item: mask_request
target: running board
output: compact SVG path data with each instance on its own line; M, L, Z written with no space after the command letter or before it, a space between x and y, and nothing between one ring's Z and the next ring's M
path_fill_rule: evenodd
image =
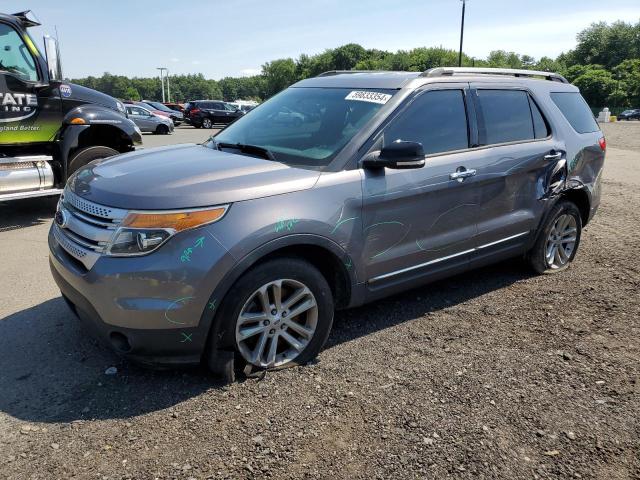
M62 193L63 189L54 189L35 190L33 191L19 192L7 194L0 194L0 202L15 200L25 199L30 198L50 196L58 195Z

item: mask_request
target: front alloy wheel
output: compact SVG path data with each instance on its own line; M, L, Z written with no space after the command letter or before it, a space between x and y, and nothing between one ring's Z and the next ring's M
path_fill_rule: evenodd
M309 288L301 282L293 279L278 279L263 285L252 293L242 308L236 322L236 343L238 350L247 362L257 367L268 368L279 367L296 359L306 348L314 337L318 320L318 305L315 297Z
M213 126L213 124L210 118L204 118L202 122L202 126L207 129L211 129Z

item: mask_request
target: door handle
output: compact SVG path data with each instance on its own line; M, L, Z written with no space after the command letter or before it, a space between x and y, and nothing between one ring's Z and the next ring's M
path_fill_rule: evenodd
M456 180L459 182L463 182L464 180L465 179L476 175L476 170L474 169L466 169L462 170L460 169L450 174L449 176L451 180ZM460 167L463 168L465 167Z
M544 156L544 159L549 161L556 160L560 160L562 157L562 152L556 152L558 153L549 154Z

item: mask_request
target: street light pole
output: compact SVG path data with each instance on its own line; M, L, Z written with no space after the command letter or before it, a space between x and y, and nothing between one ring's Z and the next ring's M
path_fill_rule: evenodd
M168 69L165 68L167 67L158 67L156 68L160 71L160 75L162 94L162 101L165 102L165 95L164 86L163 71Z
M170 89L170 79L169 70L167 69L166 77L167 83L167 101L170 102L171 102Z
M464 28L465 12L466 0L461 0L462 2L462 14L461 21L460 42L459 57L458 66L461 67L462 65L462 58L463 40Z

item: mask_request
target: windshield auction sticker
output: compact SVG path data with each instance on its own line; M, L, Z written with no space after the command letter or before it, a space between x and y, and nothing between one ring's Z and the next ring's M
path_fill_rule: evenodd
M351 91L345 98L345 100L351 100L382 104L386 104L393 95L372 91Z

